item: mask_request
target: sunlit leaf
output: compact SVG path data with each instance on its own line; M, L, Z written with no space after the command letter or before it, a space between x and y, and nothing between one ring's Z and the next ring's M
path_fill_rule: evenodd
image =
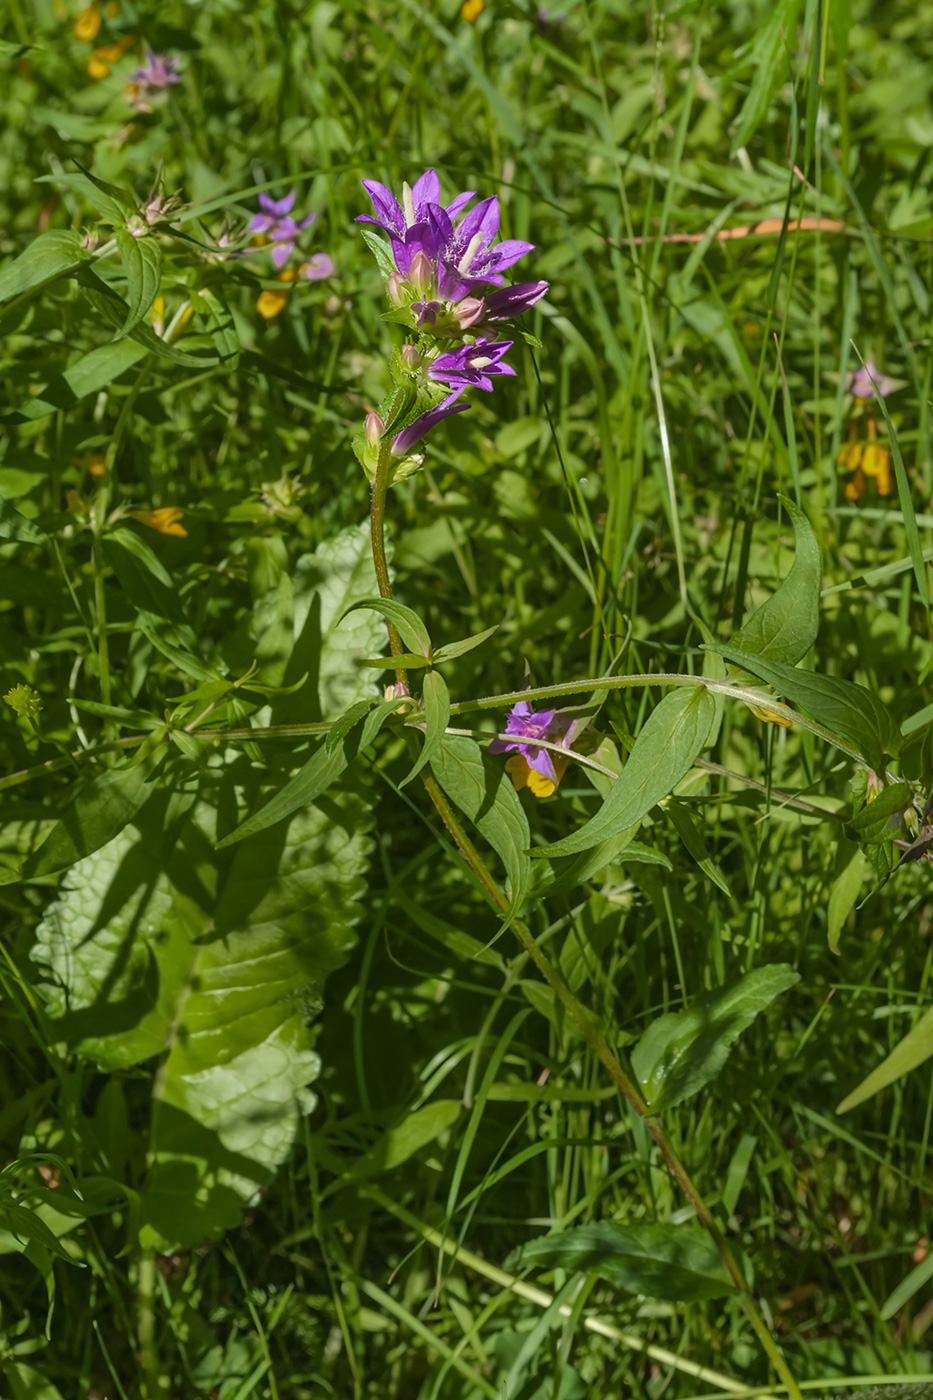
M691 768L707 740L715 715L715 703L704 687L673 690L658 703L640 732L620 776L614 783L600 811L576 832L560 841L533 849L532 856L549 858L577 853L609 839L640 822L655 805L672 791Z

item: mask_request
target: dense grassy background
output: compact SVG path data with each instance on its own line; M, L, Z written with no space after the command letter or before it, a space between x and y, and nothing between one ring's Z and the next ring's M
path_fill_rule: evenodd
M298 211L321 210L305 246L333 257L335 278L297 287L275 320L256 314L257 280L233 267L224 282L241 342L268 360L197 372L158 360L36 418L23 411L55 374L113 333L68 283L3 324L0 493L59 528L60 568L40 550L0 543L0 692L27 682L43 697L43 741L1 706L2 771L13 773L102 736L101 723L66 701L101 696L84 620L102 584L114 630L114 700L158 707L184 687L165 661L135 690L126 602L64 510L98 486L89 466L108 448L112 502L184 508L187 538L147 536L184 593L204 651L245 665L257 578L365 518L369 494L348 443L382 392L389 345L378 273L351 220L367 208L359 179L410 180L433 164L445 189L500 194L507 234L536 243L527 273L553 285L527 322L544 347L513 352L520 375L433 435L425 471L395 491L389 507L397 589L443 640L500 623L495 639L451 668L455 699L513 689L602 671L699 668L704 625L723 635L787 573L792 538L775 493L799 494L823 543L826 595L815 666L876 689L900 721L924 714L932 649L896 496L845 497L839 445L869 430L842 385L860 350L902 386L889 397L924 548L931 528L930 321L933 4L686 3L668 12L620 1L548 8L491 0L473 24L452 3L128 3L106 15L97 38L76 37L74 3L9 0L3 36L0 254L12 259L41 228L87 227L93 216L80 194L36 179L82 165L147 195L161 167L212 237L255 213L257 189L298 190ZM769 1380L737 1305L648 1303L591 1284L564 1316L542 1296L511 1292L499 1268L513 1247L556 1224L682 1218L683 1206L638 1128L505 937L480 956L496 923L452 859L420 792L398 790L405 753L388 745L365 779L377 799L372 874L355 956L331 979L320 1023L318 1101L289 1164L224 1240L159 1259L156 1277L141 1280L124 1213L92 1220L74 1232L81 1270L61 1262L48 1337L44 1282L21 1255L0 1257L0 1339L10 1393L43 1399L140 1395L139 1313L150 1319L166 1395L235 1397L700 1396ZM662 819L640 835L673 865L628 864L575 891L536 929L620 1048L657 1014L762 962L792 961L803 980L746 1035L714 1089L670 1116L689 1169L755 1263L755 1284L798 1375L833 1393L854 1377L917 1377L930 1371L928 1283L888 1316L882 1305L926 1249L933 1084L928 1065L842 1119L834 1107L907 1030L928 997L933 917L926 866L912 866L849 917L838 954L827 949L827 898L835 872L837 823L787 806L769 787L842 809L852 773L835 750L729 710L712 759L764 785L708 780L693 793L722 885L710 882ZM50 1151L80 1175L100 1171L107 1140L105 1077L45 1039L28 970L30 939L56 884L0 889L4 953L2 1159ZM433 1096L462 1101L460 1116L395 1172L344 1178L359 1153ZM98 81L85 71L92 50L129 34L178 57L182 81L142 113L126 97L138 42ZM59 772L0 793L6 858L29 849L71 776ZM149 1072L122 1076L127 1115L104 1165L133 1185L144 1168ZM554 840L593 808L590 785L571 771L558 797L530 813L537 833ZM663 238L785 216L842 223L726 242L668 243ZM278 520L257 508L260 490L284 477L301 479L300 515ZM183 302L190 263L183 248L163 285L167 321ZM624 736L647 711L615 698L606 715Z

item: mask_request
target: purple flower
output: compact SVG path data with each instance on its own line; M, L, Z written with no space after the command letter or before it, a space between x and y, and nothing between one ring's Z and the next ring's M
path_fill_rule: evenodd
M489 745L489 753L519 752L525 760L529 768L555 787L559 784L561 774L555 766L554 756L551 752L536 745L535 741L543 739L552 743L562 743L564 725L555 710L534 711L528 702L522 701L515 705L509 713L504 732L510 739L496 738ZM557 759L562 771L566 764Z
M131 75L131 81L138 85L144 94L155 91L162 91L167 87L180 81L176 59L156 54L148 45L144 45L144 64Z
M849 372L845 379L845 390L860 400L872 401L875 397L875 388L883 399L896 388L896 381L885 376L878 370L873 361L869 359L856 371Z
M427 371L428 379L446 384L460 391L472 386L488 391L494 389L491 376L500 375L514 376L516 372L512 367L504 362L503 357L513 342L489 342L482 337L473 344L462 346L456 350L437 356L430 364Z
M485 298L484 312L480 321L500 322L511 319L521 314L532 306L546 294L549 285L545 280L518 284L500 289Z
M335 274L335 268L332 260L326 253L315 253L306 262L302 263L298 270L299 277L310 281L323 280Z
M416 329L430 328L436 336L456 336L484 320L504 320L525 310L546 293L547 283L525 283L516 288L504 288L504 273L535 246L522 240L495 241L500 225L499 199L492 195L464 213L475 192L463 191L444 207L439 203L439 180L434 169L426 171L411 188L404 184L401 204L387 187L375 181L363 181L372 202L375 215L358 215L358 221L374 224L389 233L396 270L389 278L389 296L398 308L410 308ZM484 290L491 285L502 289L500 294L493 293L481 308Z
M406 457L413 447L438 423L449 416L467 410L470 405L464 402L457 403L461 391L456 390L436 406L423 413L395 436L392 447L392 455L396 457Z
M315 211L299 223L289 216L296 200L296 190L294 189L277 202L265 193L259 195L259 202L263 212L254 216L247 227L247 232L263 234L267 236L272 245L272 262L280 269L285 265L301 232L311 225L317 216Z

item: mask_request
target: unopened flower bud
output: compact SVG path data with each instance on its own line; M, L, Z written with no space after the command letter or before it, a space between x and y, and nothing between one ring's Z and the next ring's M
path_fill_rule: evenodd
M465 297L456 308L455 318L461 329L465 330L482 319L486 307L483 298Z
M404 682L390 684L384 688L384 700L389 701L410 697L410 690Z
M412 258L409 270L409 280L412 286L418 293L423 295L433 283L434 274L431 262L423 251L419 250Z
M413 371L417 369L420 361L420 356L416 347L412 344L406 344L402 349L400 353L401 360L408 370Z
M373 449L377 449L385 430L385 424L378 413L372 411L367 414L365 425L365 434L367 445Z
M399 272L395 271L390 273L387 279L387 294L390 300L395 306L400 307L406 305L406 299L404 293L404 289L405 285L404 280Z

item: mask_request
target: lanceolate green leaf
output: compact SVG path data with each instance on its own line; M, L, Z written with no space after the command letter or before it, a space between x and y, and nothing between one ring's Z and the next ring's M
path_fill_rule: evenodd
M149 233L137 238L126 229L118 229L115 236L127 282L127 296L128 310L122 332L127 333L148 314L158 293L161 280L161 255L157 238Z
M667 1109L693 1096L716 1077L722 1068L736 1039L775 998L799 981L799 975L788 965L776 964L753 970L734 983L697 997L687 1010L662 1016L650 1026L632 1052L631 1062L647 1102L654 1112Z
M769 11L765 20L758 30L752 49L753 77L735 125L732 147L733 152L744 146L765 118L772 98L779 84L785 80L787 72L788 35L793 35L802 0L779 0Z
M821 571L819 543L805 514L790 499L778 497L793 522L795 537L795 558L790 570L778 590L763 604L731 639L731 645L767 658L794 665L804 657L815 641L818 633Z
M0 301L4 301L41 287L75 270L91 256L80 233L73 230L50 230L36 237L19 256L0 271Z
M668 1223L623 1225L604 1222L581 1226L531 1241L509 1256L505 1267L513 1271L528 1266L596 1273L620 1289L677 1303L727 1296L735 1287L709 1235L695 1226L680 1226Z
M707 740L715 715L715 702L703 686L672 691L660 701L641 730L620 776L613 785L600 811L575 833L559 842L535 848L531 854L536 857L551 857L576 854L612 837L640 822L657 803L671 792L691 768Z
M433 670L426 673L423 684L423 699L426 725L423 746L413 767L400 786L403 786L412 780L436 755L444 738L445 731L450 718L450 699L447 685L439 672Z
M803 670L744 651L730 644L713 644L710 648L759 678L839 738L843 746L861 755L872 768L879 769L883 766L883 754L897 754L902 739L887 706L873 692L853 682Z
M150 1172L142 1193L143 1241L161 1249L195 1245L235 1224L245 1203L264 1186L290 1149L300 1116L314 1104L307 1087L319 1071L309 1023L319 1011L325 977L350 951L369 847L367 808L361 798L344 790L328 800L327 811L306 807L285 826L244 843L231 858L214 854L217 814L245 804L254 794L257 777L243 757L233 757L201 779L198 787L172 798L159 792L115 840L73 868L37 933L35 954L54 1036L110 1072L159 1056L150 1135Z
M106 845L124 829L152 793L151 778L155 766L164 756L164 749L155 758L102 772L81 791L61 815L44 842L25 862L19 875L23 879L46 877L67 868Z
M414 610L394 600L378 598L367 598L357 602L347 609L347 615L359 609L370 609L377 612L394 623L402 639L413 653L430 659L431 653L431 640L425 624Z
M933 1055L933 1008L930 1008L894 1049L839 1105L836 1112L845 1113L861 1104L922 1064Z
M45 383L37 396L26 398L12 416L13 420L35 420L71 406L80 400L110 384L146 356L146 347L128 339L107 343L81 356L66 370Z
M446 735L432 762L433 773L447 795L476 827L501 858L508 874L512 909L516 912L524 900L530 881L530 865L527 855L530 838L528 823L518 795L502 766L485 759L478 743L466 737Z
M315 801L346 770L349 761L345 748L345 741L341 740L329 749L326 743L321 743L308 761L263 807L218 843L219 850L255 835L293 815L302 808Z
M14 507L10 501L0 495L0 539L4 539L27 543L40 544L49 543L46 534Z

